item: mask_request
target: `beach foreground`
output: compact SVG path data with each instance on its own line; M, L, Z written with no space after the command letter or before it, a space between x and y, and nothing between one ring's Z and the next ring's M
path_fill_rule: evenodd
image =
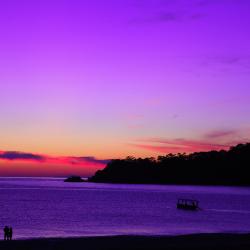
M179 250L184 249L219 250L225 249L230 250L234 249L241 250L250 249L250 234L195 234L197 235L173 236L161 236L157 237L153 236L113 236L93 237L71 238L52 238L20 240L9 241L0 241L0 249L11 250L25 249L26 250L38 250L43 249L50 250L54 249L67 250L82 249L86 250L109 249L118 249L122 250L135 249L172 249Z

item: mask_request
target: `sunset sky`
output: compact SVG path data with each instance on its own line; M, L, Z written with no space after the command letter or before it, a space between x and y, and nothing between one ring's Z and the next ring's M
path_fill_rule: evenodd
M0 155L0 176L65 176L71 174L88 176L98 169L103 168L109 159L128 156L147 157L179 152L207 151L213 149L225 149L240 142L250 141L250 1L246 0L99 0L84 1L79 0L7 0L0 3Z

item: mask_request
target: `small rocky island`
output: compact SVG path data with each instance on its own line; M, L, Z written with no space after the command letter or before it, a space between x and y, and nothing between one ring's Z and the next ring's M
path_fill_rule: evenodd
M68 177L68 178L63 181L65 182L86 182L79 176L72 176Z

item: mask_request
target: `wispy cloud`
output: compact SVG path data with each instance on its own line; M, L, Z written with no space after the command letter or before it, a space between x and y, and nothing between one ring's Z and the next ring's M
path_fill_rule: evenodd
M91 156L86 156L84 157L68 157L67 159L73 164L80 164L85 162L99 164L106 164L111 160L107 159L96 159L95 157Z
M242 55L238 54L235 55L234 54L230 55L218 55L213 57L209 57L205 58L201 61L200 65L204 68L210 69L214 71L215 70L221 72L232 73L239 72L245 74L249 74L250 72L249 67L250 69L250 55L246 54Z
M134 19L131 23L165 23L182 22L193 21L202 19L207 16L209 16L209 10L213 5L215 9L217 6L224 5L233 5L246 4L246 8L249 1L245 0L191 0L193 1L187 0L156 0L152 1L147 0L143 1L138 1L133 5L141 10L137 12L142 14Z
M205 134L200 136L199 139L193 140L194 139L176 138L172 139L160 138L148 138L140 139L129 145L138 148L155 152L164 153L180 153L184 152L188 153L204 151L217 150L226 150L230 147L238 143L244 142L239 135L237 130L229 129L218 129L220 130L215 130L208 132Z
M222 130L217 130L209 132L203 136L208 139L216 139L224 137L233 136L234 136L238 133L237 132L236 130L224 130L220 129Z
M245 4L249 1L243 0L197 0L196 5L198 6L205 7L209 5L227 4L231 3L236 4Z
M149 142L145 143L147 144L138 143L130 144L132 146L137 148L151 151L155 152L164 153L174 153L183 152L183 148L179 147L181 146L162 145L156 145Z
M139 17L135 19L132 20L131 23L163 23L180 22L184 22L190 20L190 21L195 20L201 19L206 15L202 13L199 13L177 12L165 11L161 11L159 12L153 13L150 15L143 17Z
M176 139L169 140L167 139L162 139L158 138L160 139L150 139L143 144L144 143L139 143L131 144L136 147L156 152L167 153L180 153L184 152L189 153L199 151L205 151L216 150L227 149L231 146L230 145L210 143L206 141L198 140Z
M162 1L157 0L153 1L144 1L139 4L134 5L141 10L140 11L141 15L133 19L130 23L162 23L181 22L185 22L189 20L195 20L202 19L205 15L204 10L199 7L205 7L205 4L193 2L176 0L174 1Z
M180 18L177 13L171 12L162 12L155 15L155 16L150 19L148 19L148 21L157 22L168 22L179 21L180 19Z

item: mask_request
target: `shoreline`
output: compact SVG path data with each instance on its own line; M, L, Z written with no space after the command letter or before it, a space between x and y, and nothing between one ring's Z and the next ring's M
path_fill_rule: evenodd
M64 182L66 183L73 183L78 184L76 183L82 184L86 183L95 184L100 184L121 185L138 185L138 186L142 185L163 186L180 186L206 187L218 187L218 188L222 187L229 188L250 188L250 184L248 185L239 185L219 184L199 183L171 183L147 182L106 182L88 181L87 179L91 177L80 177L85 181L81 182ZM25 179L50 180L59 180L63 182L65 181L64 180L68 178L67 177L40 176L0 176L0 180L3 179Z
M166 186L183 186L204 187L216 187L221 188L219 187L238 188L250 188L250 184L248 185L243 185L223 184L201 183L174 183L170 182L166 183L156 182L121 182L109 181L111 182L103 181L105 182L97 181L91 181L87 180L92 176L88 177L80 177L85 181L81 182L65 182L68 183L80 183L101 184L122 185L145 185ZM67 176L63 177L61 176L55 177L57 176L0 176L0 180L3 179L38 179L42 180L46 179L55 180L60 180L64 183L64 180L68 178Z
M233 249L241 250L250 249L250 233L206 233L204 234L195 234L175 236L136 236L132 235L108 236L94 236L76 237L62 238L58 237L54 238L44 238L22 239L10 241L0 241L0 249L13 250L23 249L30 250L36 250L45 249L49 250L56 249L68 250L79 249L91 250L104 249L116 249L120 250L135 249L145 249L149 250L158 249L174 249L178 250L191 249L199 249L203 250L214 249L226 249L228 250Z

